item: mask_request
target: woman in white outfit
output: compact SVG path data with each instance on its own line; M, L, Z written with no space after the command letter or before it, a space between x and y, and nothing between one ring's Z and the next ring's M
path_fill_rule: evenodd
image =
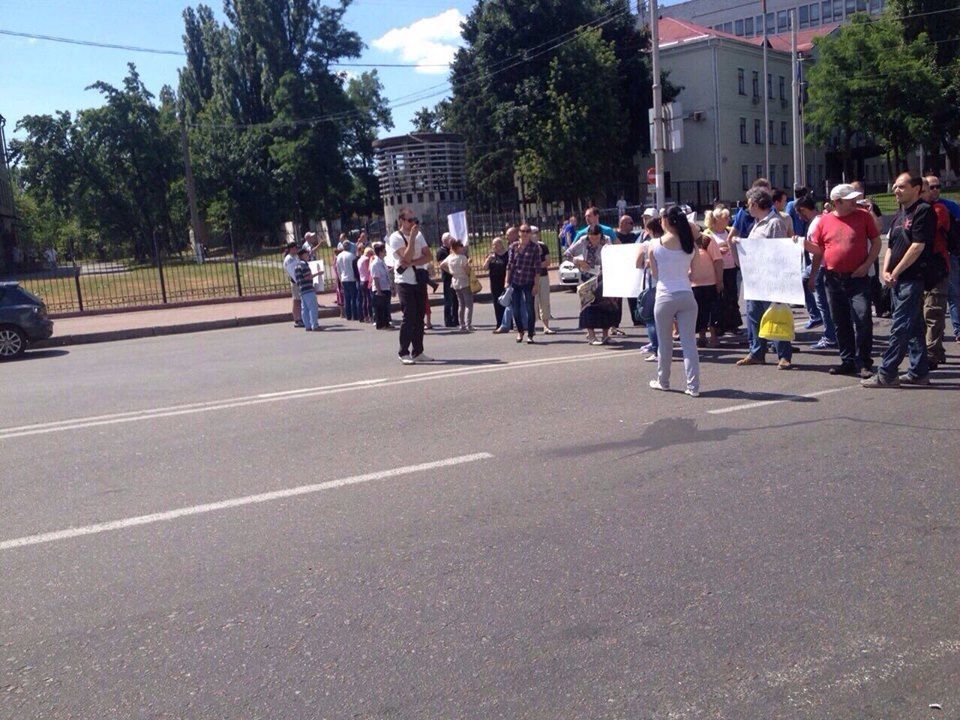
M657 334L660 344L657 356L658 378L650 381L650 387L659 390L669 390L672 354L672 323L676 320L679 330L686 377L686 394L697 397L700 391L698 351L696 345L696 323L698 308L689 276L695 249L694 240L687 218L679 207L673 206L663 219L664 235L653 249L650 260L652 274L657 282L656 298L654 314Z

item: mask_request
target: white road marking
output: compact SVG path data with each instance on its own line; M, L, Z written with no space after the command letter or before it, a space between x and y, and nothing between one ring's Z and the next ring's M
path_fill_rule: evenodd
M760 401L711 410L706 413L712 415L729 413L744 410L753 409L770 405L782 403L797 402L807 398L813 398L848 390L858 386L845 386L847 387L835 388L799 395L792 396L780 399L764 401Z
M461 465L493 458L493 454L483 452L407 466L313 484L241 497L128 518L17 538L0 542L0 551L63 540L144 525L170 521L185 517L294 497L352 485L437 469Z
M155 419L203 413L262 404L336 394L360 389L389 387L435 380L534 367L626 357L640 354L640 350L625 350L617 352L593 353L513 362L484 366L444 369L393 378L380 378L327 386L322 386L196 403L56 421L0 429L0 440Z

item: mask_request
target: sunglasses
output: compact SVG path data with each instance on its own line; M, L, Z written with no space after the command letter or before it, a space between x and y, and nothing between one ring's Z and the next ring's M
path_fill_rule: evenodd
M941 189L941 185L929 185L929 189L932 190L939 190Z
M524 234L528 234L533 232L529 229L525 229L527 230L520 230L520 233Z

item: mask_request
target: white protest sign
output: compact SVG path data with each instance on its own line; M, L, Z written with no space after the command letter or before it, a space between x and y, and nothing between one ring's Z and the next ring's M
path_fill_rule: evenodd
M313 284L317 292L322 292L324 288L325 277L324 279L325 268L323 260L307 262L310 268L311 274L321 273L319 275L313 278Z
M791 238L746 238L738 241L737 249L743 278L744 299L749 300L768 301L788 304L805 305L805 298L801 274L802 262L802 245L794 242Z
M640 246L635 244L609 244L603 247L601 255L601 262L603 285L603 296L617 298L636 298L642 290L643 271L636 267L636 263Z
M451 236L462 241L466 247L468 244L468 232L466 212L462 211L448 215L448 230Z

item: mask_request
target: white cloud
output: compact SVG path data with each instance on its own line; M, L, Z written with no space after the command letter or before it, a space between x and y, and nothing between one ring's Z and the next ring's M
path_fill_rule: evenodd
M397 53L403 62L417 64L416 72L426 74L446 74L448 70L447 66L453 59L456 51L461 44L460 25L466 18L458 9L454 8L434 16L420 19L405 27L393 28L372 42L373 47L385 52ZM442 65L442 67L429 67L434 65Z

